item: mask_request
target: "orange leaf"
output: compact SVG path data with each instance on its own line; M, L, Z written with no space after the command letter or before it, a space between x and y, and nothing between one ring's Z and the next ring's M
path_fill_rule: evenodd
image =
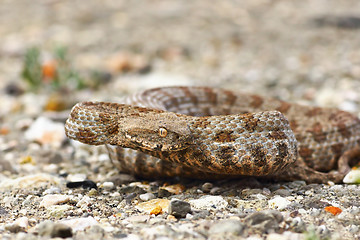
M336 215L340 214L342 211L340 208L332 206L327 206L329 207L325 207L325 211L329 212L335 216Z
M51 79L55 78L56 70L56 62L54 61L47 61L49 62L45 62L42 66L42 74L44 79Z

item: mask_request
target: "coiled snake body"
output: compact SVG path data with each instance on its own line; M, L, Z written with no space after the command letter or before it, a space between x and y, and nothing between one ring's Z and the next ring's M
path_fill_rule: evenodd
M65 125L65 133L69 138L93 145L106 144L112 161L121 171L148 178L180 176L195 178L228 178L242 176L252 176L269 177L281 180L304 180L308 182L324 182L329 181L340 182L349 169L349 163L354 157L359 155L360 133L360 120L350 113L334 109L304 106L259 96L206 87L165 87L147 90L127 98L123 104L98 102L84 102L75 104Z

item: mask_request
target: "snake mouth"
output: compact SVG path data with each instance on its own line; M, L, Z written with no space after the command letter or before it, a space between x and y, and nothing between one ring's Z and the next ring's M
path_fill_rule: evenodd
M191 145L186 142L186 141L183 143L179 143L182 141L171 141L170 143L158 141L147 141L146 139L126 134L125 133L125 137L127 140L127 144L124 145L124 147L134 148L136 149L150 151L154 151L152 152L158 151L165 152L174 151L178 151L183 150L189 147Z

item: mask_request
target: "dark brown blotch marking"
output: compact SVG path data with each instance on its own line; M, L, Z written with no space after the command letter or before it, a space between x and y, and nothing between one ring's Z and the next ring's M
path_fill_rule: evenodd
M283 143L276 143L276 146L278 153L275 158L275 160L274 165L278 167L276 168L280 168L283 165L284 161L284 160L288 155L288 148L287 144Z
M199 119L193 122L193 127L196 128L205 128L211 123L208 121L204 118L199 118Z
M312 117L322 114L322 109L318 107L314 107L312 108L304 114L307 116L308 117Z
M230 146L223 146L225 147L221 147L220 151L219 151L223 157L224 158L229 158L229 159L233 157L235 155L235 151L234 147Z
M339 143L331 145L331 149L334 155L337 157L341 156L343 152L344 146L344 144L342 143Z
M321 123L317 122L312 126L312 128L307 131L310 133L311 133L315 141L320 143L325 141L327 136L326 133L323 132L323 127Z
M198 98L192 93L188 87L180 87L184 93L184 94L186 98L190 98L192 103L195 105L198 105Z
M279 140L286 139L286 134L284 132L280 131L273 131L268 134L268 138L275 140Z
M329 115L329 121L335 124L342 123L347 123L358 124L360 123L360 119L356 116L348 112L342 111L337 111Z
M260 167L262 167L268 164L266 157L266 154L263 149L263 146L259 145L254 145L256 146L251 146L250 151L250 153L253 158L254 164Z
M185 162L200 163L196 165L201 165L203 168L211 167L211 155L207 157L204 157L204 152L200 150L193 148L193 152L192 150L189 154L191 155L186 155L184 159ZM196 164L186 164L189 165L194 165Z
M289 121L290 127L294 132L296 132L299 125L297 121L295 120L291 120Z
M235 102L237 98L233 93L234 92L228 91L223 91L223 92L226 96L227 97L225 103L224 101L224 105L226 105L230 106L234 105Z
M149 169L148 165L147 156L144 154L137 154L135 160L134 168L136 174L137 172L138 174L151 172Z
M178 109L179 103L178 98L171 96L168 101L167 100L164 104L165 109Z
M344 123L340 123L337 125L338 129L338 130L342 137L346 138L350 138L352 134L349 127L347 127Z
M205 88L205 92L207 97L207 101L213 105L216 105L217 103L217 94L215 93L214 92L212 88Z
M223 146L225 147L220 147L216 153L216 157L219 164L223 167L230 167L232 164L231 160L234 156L235 154L235 150L233 147L229 146Z
M252 114L246 114L247 118L245 122L244 120L244 126L243 124L244 129L248 131L249 132L254 132L256 129L258 125L258 121L259 121L258 119L254 118Z
M86 140L86 142L90 142L89 143L93 142L94 138L96 141L97 137L97 134L96 134L91 131L84 129L85 130L79 129L77 130L79 131L75 132L75 134L77 139Z
M260 108L264 101L265 100L261 97L257 95L253 95L251 96L252 100L250 104L251 107L256 108Z
M253 175L254 173L253 171L254 169L250 156L246 156L248 155L244 156L243 156L241 160L241 166L239 166L243 169L242 171L244 175Z
M277 109L275 109L284 114L285 114L287 113L291 106L291 104L286 102L281 102L280 108L279 106Z
M305 147L300 147L299 152L298 152L300 157L306 162L310 162L312 159L313 150L309 148Z
M233 131L232 130L228 131L230 130L222 130L220 131L215 133L214 140L214 141L219 142L232 142L236 140L236 138L232 135Z

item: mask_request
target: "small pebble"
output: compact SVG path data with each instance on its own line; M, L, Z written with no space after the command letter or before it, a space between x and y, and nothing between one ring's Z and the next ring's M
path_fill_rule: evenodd
M227 234L233 235L234 236L238 236L242 234L246 228L246 225L240 221L238 220L233 220L229 219L231 220L223 220L216 222L213 224L211 226L209 230L209 234L214 235L219 235L223 236Z
M274 195L278 195L282 197L286 197L291 195L291 192L289 190L285 189L279 189L273 192Z
M174 199L170 201L168 212L172 215L178 218L183 218L187 216L185 215L191 212L191 208L190 203L183 201Z
M125 221L133 223L144 223L149 221L150 217L149 215L136 215L129 217L123 220Z
M102 185L102 186L104 189L109 191L115 188L114 183L112 182L104 182Z
M203 184L201 188L201 190L205 193L209 193L212 188L213 188L213 184L211 183L207 182Z
M50 187L50 188L45 190L43 193L45 195L52 194L56 194L61 193L61 189L57 187Z
M283 197L277 196L273 197L275 198L269 200L268 203L269 207L272 208L280 210L284 209L290 205L291 203L290 201Z
M154 194L152 193L143 193L145 194L140 194L139 197L142 201L148 201L156 198Z
M213 187L210 191L209 193L212 195L216 195L221 193L222 189L219 187Z
M304 221L299 217L297 217L293 219L290 224L290 228L294 231L298 233L304 232L306 229L306 225Z
M273 211L265 211L261 212L256 212L245 218L244 220L246 224L260 230L261 231L265 233L265 232L269 232L271 230L277 230L279 227L279 223L283 220L278 217L282 214L280 213L278 214Z
M64 205L53 205L46 208L47 211L50 216L58 218L63 217L66 215L67 211L71 210L72 208L73 207L67 204L62 204Z
M37 226L37 230L39 235L41 236L55 238L57 237L62 238L67 238L72 237L72 231L71 227L68 226L60 223L55 223L51 221L48 220L41 223Z

